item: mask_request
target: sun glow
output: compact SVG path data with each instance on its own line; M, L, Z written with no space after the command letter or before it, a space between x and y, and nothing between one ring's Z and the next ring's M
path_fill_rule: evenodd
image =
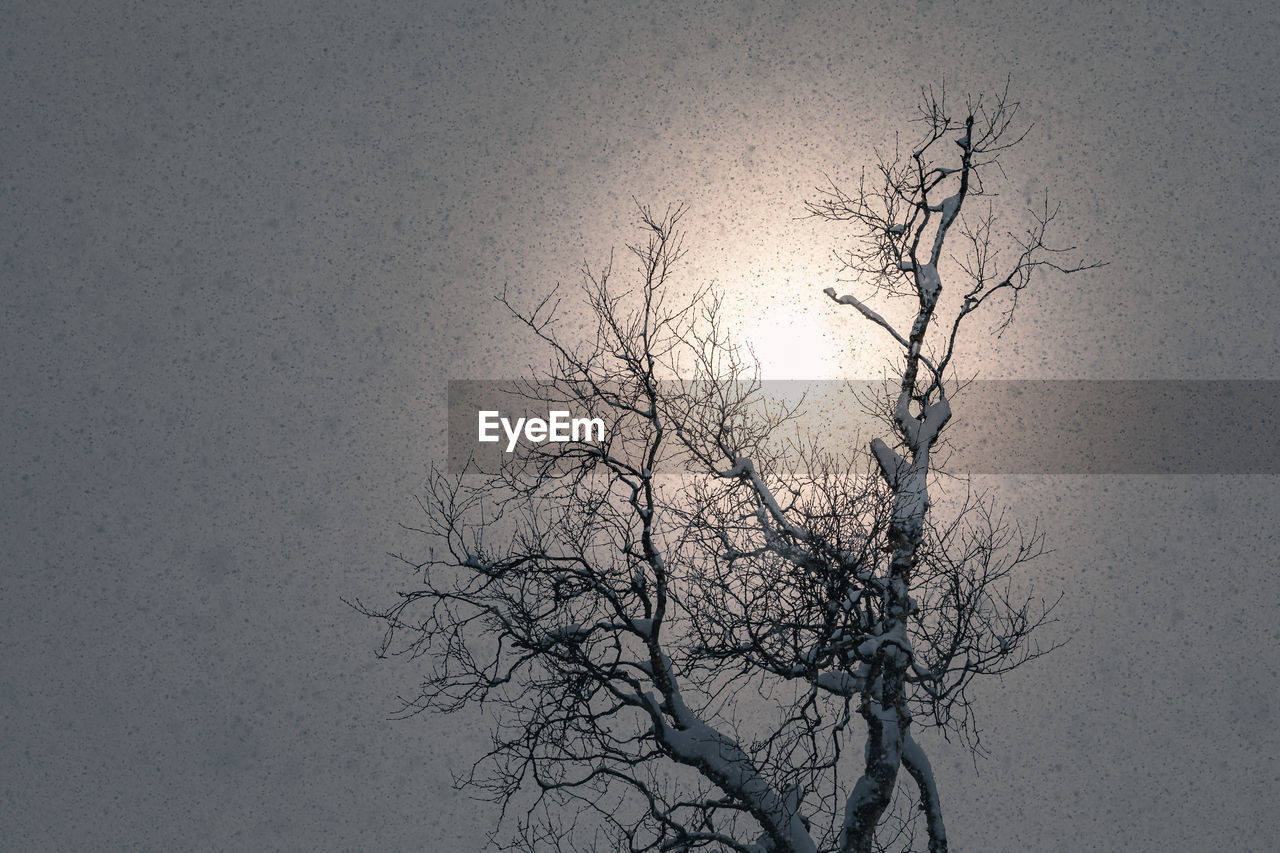
M847 372L847 365L841 365L842 352L847 359L850 329L822 311L826 306L808 309L790 308L771 308L759 317L744 318L740 340L748 347L759 363L761 379L770 380L790 379L799 380L815 380L835 378Z

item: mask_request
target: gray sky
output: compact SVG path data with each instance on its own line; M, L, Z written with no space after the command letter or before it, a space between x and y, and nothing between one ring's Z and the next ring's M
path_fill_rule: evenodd
M475 720L435 717L387 723L396 693L414 688L413 667L373 661L378 628L346 611L338 596L380 597L399 582L389 559L429 464L443 459L446 379L509 377L537 355L490 299L507 282L517 294L536 294L631 238L632 200L690 203L688 282L715 281L743 335L766 340L772 322L809 341L810 378L872 376L887 354L879 337L825 300L840 232L796 218L824 172L849 177L892 141L922 84L944 80L954 94L1012 83L1035 130L1010 164L1003 201L1019 205L1046 187L1065 204L1059 236L1112 263L1105 270L1044 282L1003 339L975 339L967 362L986 378L1280 378L1276 168L1280 135L1280 14L1258 5L939 3L674 5L313 4L6 3L0 11L0 388L0 638L0 839L16 849L432 849L472 853L493 812L451 791L449 780L485 743ZM1041 516L1057 549L1036 582L1063 591L1063 652L985 692L987 760L975 771L958 751L935 760L957 850L1263 850L1277 832L1277 478L1271 477L988 477L1023 517ZM794 371L784 349L764 347L765 370Z

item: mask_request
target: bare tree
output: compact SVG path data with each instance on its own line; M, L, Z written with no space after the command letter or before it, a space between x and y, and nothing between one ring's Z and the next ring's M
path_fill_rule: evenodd
M989 500L970 495L943 521L930 512L931 452L951 414L952 356L964 320L995 297L1008 296L997 324L1008 324L1014 300L1040 267L1072 272L1043 241L1055 210L1043 208L1002 267L990 211L969 223L962 211L983 191L982 176L1012 144L1016 106L1005 97L968 102L962 120L950 118L943 98L924 93L922 142L905 157L885 161L850 194L834 185L808 208L814 215L855 225L858 247L843 257L860 284L914 305L914 319L905 333L860 298L827 293L885 330L902 352L900 378L885 407L890 435L865 450L827 451L788 428L797 411L769 402L750 363L723 334L714 297L704 291L677 301L672 277L681 257L680 208L640 212L645 239L628 248L639 269L631 291L618 290L609 267L583 273L583 293L596 319L595 334L569 341L557 329L554 297L526 310L501 299L550 349L550 370L524 390L532 398L606 421L604 441L527 445L497 470L433 475L420 504L427 557L403 556L415 583L388 607L355 606L387 624L380 653L424 657L428 672L405 712L489 707L495 717L491 748L461 781L501 802L515 849L805 853L912 849L922 813L928 851L948 849L938 785L912 727L935 726L976 748L967 688L975 676L1001 674L1045 652L1030 635L1049 618L1050 604L1011 592L1011 572L1042 552L1042 536L1007 524ZM957 280L955 309L944 317L943 280ZM896 789L919 808L892 808ZM967 247L957 259L943 254L953 242Z

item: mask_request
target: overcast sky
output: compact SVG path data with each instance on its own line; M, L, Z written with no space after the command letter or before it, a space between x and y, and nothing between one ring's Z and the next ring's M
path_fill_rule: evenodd
M760 339L765 370L811 378L869 378L885 361L884 341L820 294L835 281L839 230L798 219L823 175L853 177L906 126L920 85L945 81L949 92L992 91L1008 78L1034 130L1009 164L1001 202L1020 205L1047 189L1065 205L1059 235L1111 266L1043 284L1002 339L976 339L966 362L986 378L1280 379L1277 160L1280 155L1280 13L1255 3L806 3L630 4L256 3L7 3L0 10L0 554L0 845L17 849L426 849L474 853L495 814L449 787L485 743L482 723L470 718L385 719L415 682L413 665L373 660L379 629L345 609L338 597L385 598L401 581L390 559L429 465L444 459L446 380L509 377L540 356L491 301L503 285L531 297L632 238L633 201L689 203L687 284L716 283L741 334ZM1062 592L1064 650L982 693L990 758L975 770L958 749L934 759L956 850L1264 850L1276 837L1280 483L1275 476L1087 476L984 477L1024 518L1040 517L1055 548L1036 583Z

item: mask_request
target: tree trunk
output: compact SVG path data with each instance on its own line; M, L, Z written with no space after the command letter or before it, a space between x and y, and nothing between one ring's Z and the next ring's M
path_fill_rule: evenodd
M846 803L844 824L840 840L840 853L872 853L875 829L892 799L898 771L909 743L923 760L923 753L909 736L910 720L906 705L905 678L913 657L906 626L910 615L910 577L923 536L925 518L928 507L927 480L931 447L952 412L945 398L924 407L918 420L909 413L915 375L914 364L910 359L894 418L911 454L910 463L888 449L884 442L873 442L873 450L895 497L888 535L894 549L885 593L884 615L878 640L876 672L865 696L861 713L869 724L864 771ZM936 787L922 788L922 803L929 800L938 819L929 821L931 852L946 849L945 834L935 840L935 827L942 827Z

